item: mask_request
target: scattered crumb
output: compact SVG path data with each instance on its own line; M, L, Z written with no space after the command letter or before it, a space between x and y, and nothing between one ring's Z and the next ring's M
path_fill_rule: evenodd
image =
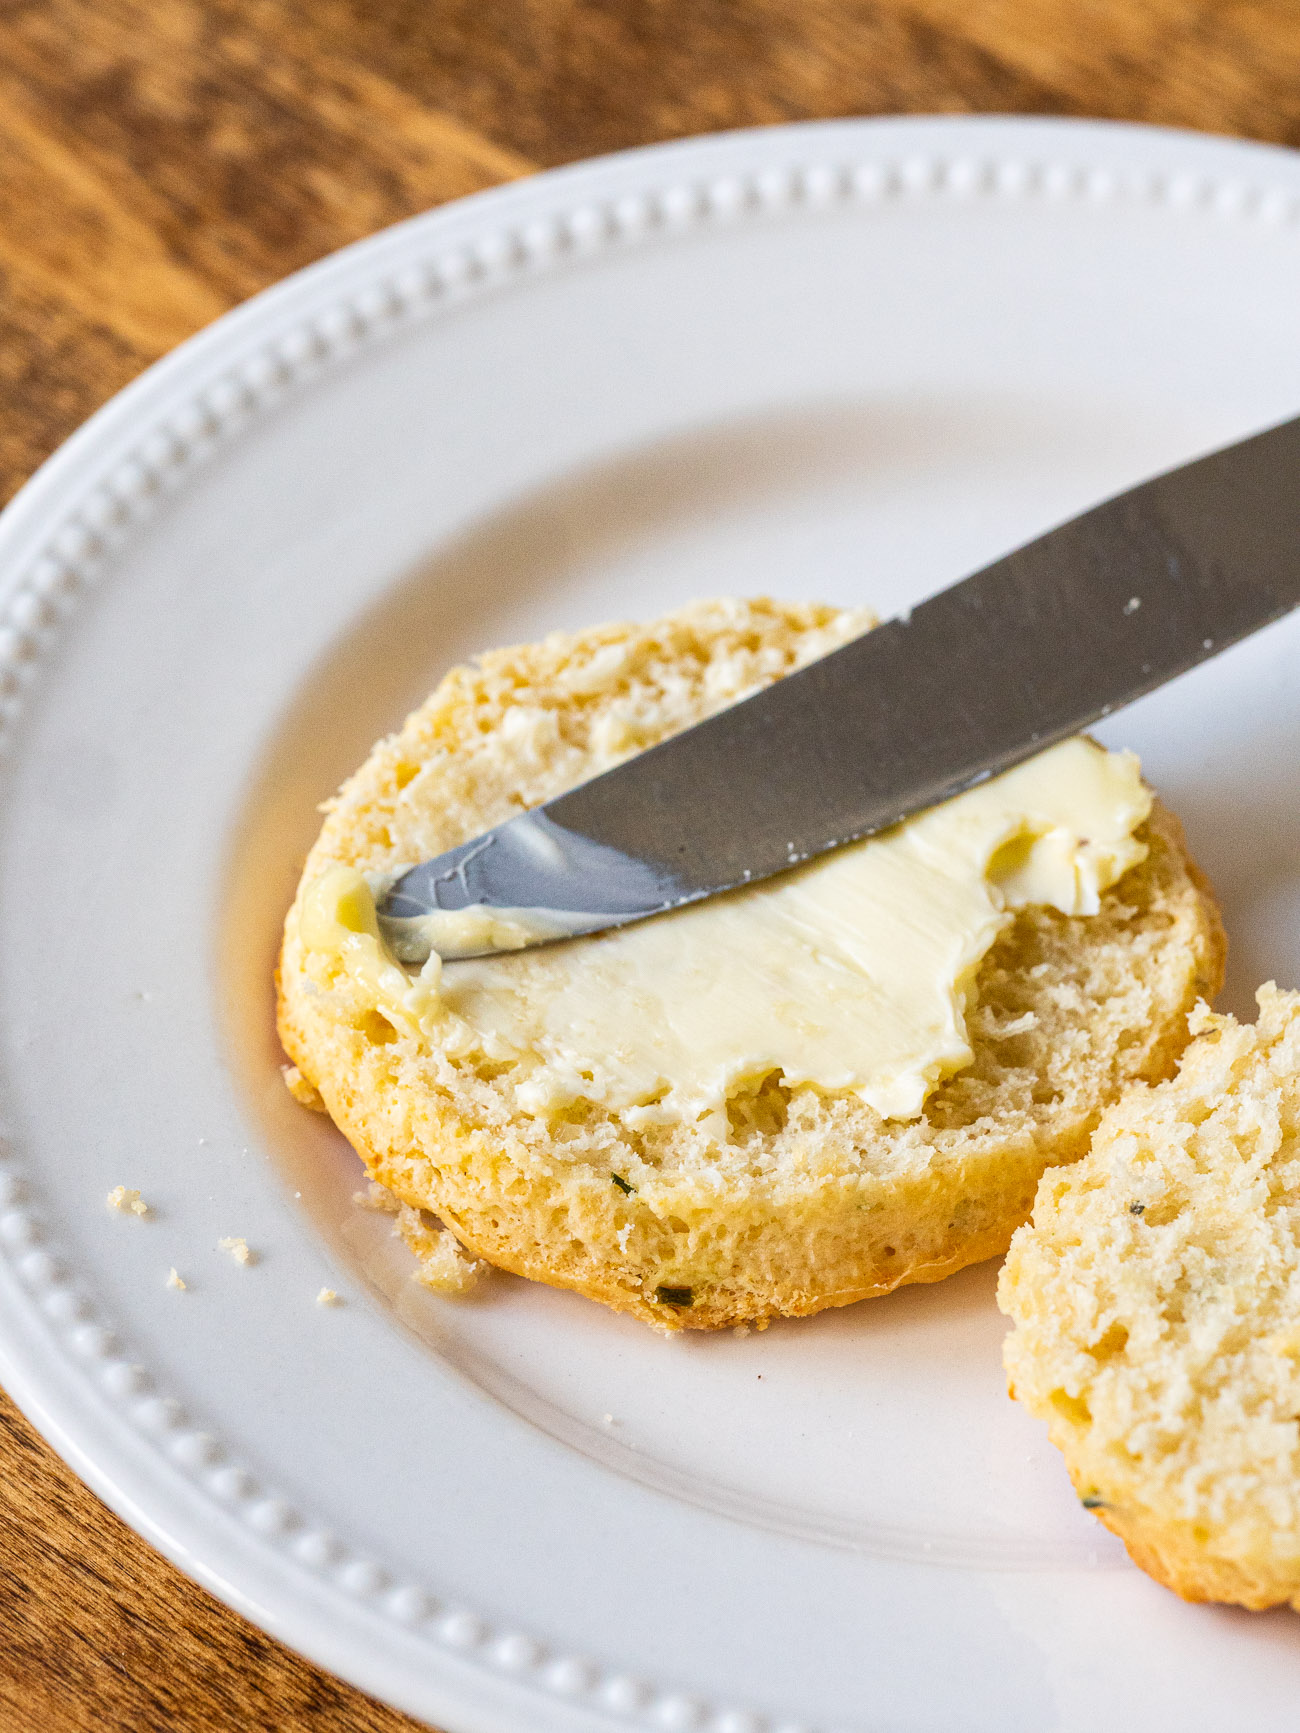
M733 1335L740 1337L746 1337L750 1332L750 1325L747 1323L741 1323L734 1326L732 1330Z
M607 1427L612 1427L619 1423L611 1413L607 1413L602 1416L601 1424Z
M486 1266L467 1255L452 1231L439 1226L426 1212L399 1203L395 1230L418 1260L414 1278L437 1293L464 1295L471 1289Z
M342 1301L336 1291L327 1287L322 1287L316 1297L316 1303L321 1306L333 1307L341 1305Z
M430 1213L404 1204L387 1188L372 1180L366 1188L353 1193L353 1202L361 1208L395 1216L394 1230L416 1257L415 1279L435 1291L447 1294L465 1294L488 1266L467 1254L451 1231L441 1226Z
M286 1086L290 1093L299 1104L313 1111L323 1113L327 1111L323 1100L314 1085L294 1065L282 1065L281 1072Z
M123 1213L129 1213L142 1218L149 1214L149 1206L143 1201L139 1190L118 1185L107 1194L106 1202L107 1206Z
M250 1249L245 1239L241 1237L231 1237L222 1237L218 1242L219 1249L228 1251L236 1262L246 1266L256 1261L256 1256Z
M392 1192L377 1182L372 1181L365 1190L354 1192L353 1202L363 1208L382 1213L398 1214L402 1206Z
M185 1291L189 1286L174 1267L169 1270L166 1285L170 1290Z

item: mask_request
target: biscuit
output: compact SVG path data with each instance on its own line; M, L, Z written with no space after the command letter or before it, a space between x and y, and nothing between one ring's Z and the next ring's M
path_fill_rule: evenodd
M1255 1026L1200 1009L1176 1078L1155 1087L1132 1087L1104 1117L1084 1161L1041 1182L1031 1223L1016 1234L1001 1278L999 1304L1016 1321L1004 1354L1013 1394L1048 1425L1082 1501L1123 1541L1136 1563L1185 1599L1234 1602L1253 1609L1300 1601L1300 996L1268 985L1260 989Z
M279 968L279 1025L285 1050L378 1180L406 1205L435 1213L475 1258L595 1298L662 1328L712 1328L817 1311L944 1275L1004 1251L1046 1166L1079 1158L1102 1111L1131 1080L1167 1077L1186 1042L1187 1012L1219 984L1225 946L1212 896L1186 852L1177 822L1157 805L1143 832L1149 855L1104 896L1100 914L1074 919L1040 907L1021 911L981 964L970 1027L974 1062L933 1090L918 1120L886 1121L853 1093L787 1087L777 1071L729 1101L721 1136L699 1124L636 1124L591 1103L561 1121L521 1109L504 1066L399 1032L347 995L312 981L291 911ZM335 862L373 873L435 855L686 726L858 634L868 617L825 607L722 601L693 606L648 626L612 625L489 654L452 672L397 734L381 743L334 801L303 874L304 887Z

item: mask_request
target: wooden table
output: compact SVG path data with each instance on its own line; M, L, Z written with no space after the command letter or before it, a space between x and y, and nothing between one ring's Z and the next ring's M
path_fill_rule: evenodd
M1289 0L662 0L0 0L0 498L6 498L83 418L156 357L238 300L335 247L447 199L581 156L719 128L822 117L893 112L1025 112L1129 118L1300 145L1300 8ZM416 1726L289 1653L199 1590L109 1514L0 1397L0 1726L54 1733L238 1732L389 1733Z

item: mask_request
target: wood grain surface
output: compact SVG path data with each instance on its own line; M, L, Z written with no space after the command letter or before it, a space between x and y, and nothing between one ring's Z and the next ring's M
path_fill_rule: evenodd
M1300 6L1289 0L668 0L69 0L0 0L0 499L6 498L82 419L151 361L225 309L301 265L397 219L509 178L599 152L733 126L884 112L1022 112L1127 118L1300 145ZM323 1733L391 1733L416 1726L291 1654L199 1590L111 1516L0 1397L0 1729L126 1733L308 1728Z

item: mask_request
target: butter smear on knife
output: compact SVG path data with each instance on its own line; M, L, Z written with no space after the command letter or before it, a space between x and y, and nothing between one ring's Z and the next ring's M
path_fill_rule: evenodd
M620 1112L630 1126L694 1119L710 1129L739 1085L779 1068L786 1083L855 1092L886 1119L914 1118L937 1083L972 1062L966 1022L980 963L1019 907L1036 903L1075 917L1097 913L1101 895L1148 852L1134 834L1152 808L1136 757L1075 737L897 826L766 881L626 927L540 949L445 963L435 954L416 976L387 953L378 930L373 886L353 867L331 866L306 890L298 918L309 974L321 989L347 992L389 1020L398 1035L418 1040L435 1030L444 1053L509 1067L520 1110L559 1115L583 1098Z

